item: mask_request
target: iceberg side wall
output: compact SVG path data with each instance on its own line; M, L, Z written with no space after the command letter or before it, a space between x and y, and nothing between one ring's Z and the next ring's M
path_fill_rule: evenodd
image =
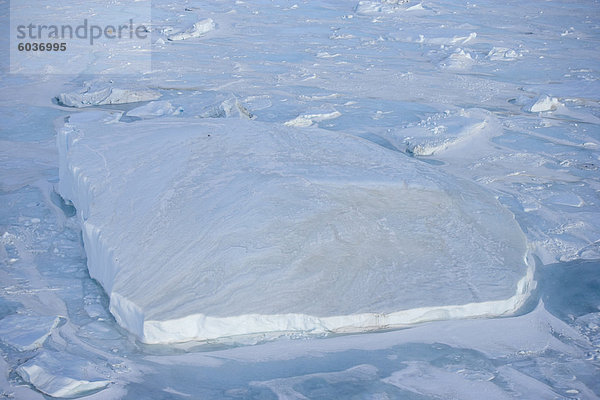
M308 334L339 333L355 333L373 330L396 328L414 324L439 320L509 316L519 310L525 303L537 285L534 279L535 263L529 251L523 261L527 266L527 273L517 284L516 293L508 299L459 305L452 305L416 308L386 314L378 313L365 313L321 318L303 314L288 314L270 315L250 314L231 317L213 317L202 314L195 314L183 318L161 321L143 320L143 334L139 337L144 343L153 344L185 342L193 340L202 341L220 339L244 335L259 335L263 337L276 337L286 333L297 332Z
M66 122L63 127L57 128L57 145L59 153L59 184L58 189L61 196L65 199L71 201L77 210L77 217L81 225L83 242L87 258L87 264L90 276L100 283L110 298L110 311L121 326L139 337L143 337L143 325L144 315L140 308L130 301L112 291L116 274L118 270L118 263L114 256L114 250L103 237L102 229L93 223L93 218L90 214L90 203L94 196L94 184L83 172L83 168L74 166L69 151L73 144L80 139L81 132ZM94 157L87 157L85 162L89 164L94 162ZM82 161L78 160L80 166Z

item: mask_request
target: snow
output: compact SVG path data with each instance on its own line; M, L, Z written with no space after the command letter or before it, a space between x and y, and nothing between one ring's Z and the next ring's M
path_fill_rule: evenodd
M158 117L165 115L175 115L181 112L181 110L175 107L168 101L152 101L140 106L135 108L127 112L126 115L130 117L135 117L144 119L148 119Z
M600 321L600 210L598 202L600 60L597 4L565 1L505 3L501 2L401 1L233 2L56 0L51 6L40 0L1 2L0 113L0 398L41 399L87 382L105 387L70 394L88 399L193 398L277 398L277 394L300 398L514 398L600 398ZM97 127L101 134L118 134L118 146L144 125L173 125L159 134L168 137L189 120L225 127L259 123L267 134L295 129L305 135L346 135L412 161L394 166L411 171L415 162L452 186L473 185L480 201L492 201L519 224L535 264L536 287L517 311L509 315L468 318L447 307L434 313L436 320L389 330L339 334L323 331L266 333L170 344L145 344L118 324L110 311L112 303L138 313L125 297L112 296L90 274L87 261L106 253L84 247L80 210L59 195L59 162L54 125L62 129L68 116L70 125ZM89 40L69 41L66 53L18 52L13 32L15 23L80 25L84 18L99 24L123 23L130 18L148 27L147 41L100 42L90 51ZM194 31L194 24L211 18L215 29L198 36L171 42L168 37ZM160 187L165 171L186 161L174 158L159 169L141 162ZM307 127L284 127L298 117L337 113L337 118L306 121ZM437 280L413 290L426 299ZM336 141L320 153L335 156L341 147ZM57 95L72 95L74 107L59 103ZM29 383L24 368L39 372L40 379ZM157 201L143 198L126 206L130 209ZM112 220L111 224L122 235L130 226ZM457 204L472 204L455 192L450 198ZM113 88L113 104L99 104ZM120 162L136 167L123 150ZM103 160L90 150L89 165ZM453 56L465 64L448 69ZM112 163L109 152L94 148ZM352 176L369 174L370 165ZM149 90L152 96L129 96ZM488 311L490 303L473 303ZM355 159L371 150L361 149ZM429 150L419 155L419 145Z
M90 121L69 120L59 132L60 192L78 208L90 272L110 294L110 309L119 323L148 343L215 339L228 336L293 331L313 333L366 330L438 319L505 314L517 310L531 290L533 264L527 260L526 240L511 214L500 207L492 196L470 184L445 176L405 156L351 136L315 129L307 131L238 119L200 121L181 119L102 123L100 116Z
M532 112L540 112L553 111L557 109L561 104L556 97L550 97L546 95L540 95L533 103L531 106L527 107L527 111Z

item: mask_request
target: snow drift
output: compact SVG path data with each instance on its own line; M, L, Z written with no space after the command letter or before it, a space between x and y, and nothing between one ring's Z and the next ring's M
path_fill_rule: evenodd
M91 276L100 282L110 297L110 309L119 323L146 343L163 343L251 334L312 333L361 331L439 319L499 315L515 311L530 292L533 270L527 259L526 239L512 216L490 194L473 184L447 176L402 154L349 135L312 128L300 129L240 119L189 119L168 117L125 123L100 112L73 115L57 130L60 159L60 193L77 207Z

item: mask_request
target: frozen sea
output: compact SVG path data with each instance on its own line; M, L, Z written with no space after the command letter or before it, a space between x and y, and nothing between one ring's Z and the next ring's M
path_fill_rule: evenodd
M151 3L152 69L146 74L123 75L94 56L77 59L84 69L78 75L61 75L49 70L35 74L9 74L9 6L50 19L64 13L83 16L90 5L109 7L117 14L126 1L109 2L74 2L55 9L36 2L1 2L0 155L0 398L179 399L345 399L595 399L600 397L600 57L600 2L596 1L359 1L155 1ZM140 127L167 119L242 120L308 132L323 130L362 138L366 147L377 146L457 181L467 181L496 198L523 230L535 265L535 287L526 303L511 315L489 318L445 318L392 330L349 334L289 334L278 337L254 335L167 345L145 344L119 325L109 310L109 297L88 270L78 211L60 196L57 132L67 117L85 119L100 113Z

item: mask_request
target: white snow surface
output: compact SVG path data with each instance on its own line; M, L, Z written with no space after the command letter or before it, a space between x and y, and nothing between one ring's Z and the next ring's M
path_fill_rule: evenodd
M302 130L238 119L165 119L122 123L100 114L75 115L59 130L60 193L75 204L81 221L90 272L110 294L110 309L119 323L148 343L212 339L235 335L293 331L306 332L357 331L439 319L504 314L517 310L529 293L532 276L531 262L528 267L526 239L512 216L487 192L468 182L446 176L406 156L349 135L317 129Z

